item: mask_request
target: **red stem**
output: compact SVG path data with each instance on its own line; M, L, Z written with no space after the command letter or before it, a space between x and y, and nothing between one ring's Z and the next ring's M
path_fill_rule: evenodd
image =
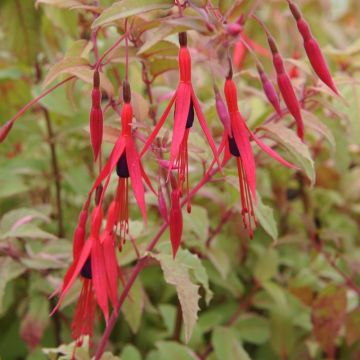
M146 255L139 259L136 264L132 271L129 279L124 289L119 298L116 308L112 313L98 346L95 356L95 360L100 360L102 355L104 351L113 328L117 320L120 310L130 291L132 286L141 270L143 269L149 256ZM200 182L193 188L189 194L190 199L208 182L209 182L214 175L219 171L219 168L215 168L210 172L206 173ZM153 239L147 247L146 252L152 251L169 225L169 223L165 221ZM181 201L181 208L187 203L187 197Z
M10 122L14 123L17 119L23 115L27 110L38 102L43 98L60 86L69 81L75 78L75 76L71 76L67 78L50 88L40 95L32 100L21 109L16 115L12 117L9 121Z

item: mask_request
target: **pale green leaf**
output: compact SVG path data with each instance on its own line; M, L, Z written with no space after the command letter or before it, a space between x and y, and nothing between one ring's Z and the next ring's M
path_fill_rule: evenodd
M198 292L199 286L194 284L190 278L189 272L187 267L176 259L173 259L172 255L162 253L160 254L152 254L153 257L159 261L164 274L165 280L168 283L175 286L181 307L185 333L185 342L189 341L194 327L198 318L197 314L199 309L198 302L200 297Z
M133 333L137 333L140 325L143 311L144 307L144 295L142 287L140 280L136 280L132 287L130 292L122 308L122 311L126 320L128 323Z
M156 347L157 347L159 351L160 357L158 360L169 360L170 357L171 359L172 360L198 360L198 358L191 349L188 348L176 342L168 341L161 341L156 343Z
M5 258L1 257L0 260L0 275L1 273L0 280L0 315L2 315L3 311L3 299L5 292L5 288L8 283L19 276L25 271L25 267L21 264L20 263L13 260L9 257Z
M279 123L270 123L272 124L265 125L261 127L265 131L267 136L268 136L274 140L286 150L292 157L294 161L295 165L299 166L305 173L313 186L315 182L315 174L314 163L308 148L306 144L302 142L294 131L289 129L283 125Z
M217 360L229 359L244 360L252 360L242 346L241 342L238 339L233 329L222 327L218 327L214 329L212 337L212 342Z
M276 241L278 237L278 233L277 224L274 217L274 212L272 208L266 205L262 202L262 199L259 193L257 193L257 201L256 205L254 209L256 218L263 228L271 237L274 241Z
M155 10L159 10L170 9L174 4L172 0L154 0L150 1L146 0L124 0L115 2L112 6L107 9L96 19L92 25L93 28L110 24L118 20L126 18L135 15Z

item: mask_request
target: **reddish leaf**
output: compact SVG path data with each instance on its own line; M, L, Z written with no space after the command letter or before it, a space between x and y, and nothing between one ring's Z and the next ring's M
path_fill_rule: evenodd
M311 317L313 325L313 332L315 337L324 351L328 354L329 357L334 357L336 339L340 329L345 319L347 302L346 293L346 288L343 287L330 285L322 290L317 296L312 306L312 312Z

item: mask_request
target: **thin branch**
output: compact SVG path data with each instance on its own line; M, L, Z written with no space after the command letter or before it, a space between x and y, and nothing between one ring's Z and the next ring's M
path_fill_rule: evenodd
M58 237L63 239L64 235L63 214L62 210L61 193L61 176L59 167L58 162L56 149L54 132L53 130L49 112L46 108L42 107L42 111L44 115L46 122L48 137L48 141L51 153L51 161L53 176L55 182L56 194L57 220L58 222Z
M225 212L218 225L214 230L212 230L206 242L206 247L210 247L211 243L214 239L221 231L225 224L226 224L233 214L233 209L230 209Z
M27 104L15 115L9 120L8 120L7 124L11 123L11 127L13 125L16 120L20 117L29 109L43 98L53 91L67 82L75 78L75 76L70 76L47 90L37 97L32 100ZM1 139L0 140L0 144L5 138L5 137Z

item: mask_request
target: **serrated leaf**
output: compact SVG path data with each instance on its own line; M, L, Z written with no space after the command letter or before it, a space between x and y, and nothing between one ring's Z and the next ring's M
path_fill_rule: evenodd
M177 261L186 266L190 270L190 274L194 277L197 283L201 284L205 291L205 298L207 305L212 298L213 294L209 287L209 280L207 272L200 259L197 255L191 253L190 251L181 249L177 254Z
M216 327L213 332L212 338L212 342L217 360L229 359L246 360L252 360L242 346L241 342L238 339L233 329L222 327Z
M131 0L124 0L122 1L118 1L113 4L108 8L96 19L92 25L93 28L100 26L108 25L118 20L126 18L134 15L141 14L151 11L155 10L159 10L170 9L174 4L172 0L154 0L150 1L146 0L139 0L135 1Z
M313 159L312 159L308 148L299 138L294 131L287 128L283 125L279 123L271 123L273 124L264 125L261 127L266 133L269 137L275 141L284 148L291 155L294 160L293 162L306 172L305 173L311 182L311 186L313 186L315 182L315 172Z
M152 254L152 257L159 261L161 267L164 275L165 281L170 284L175 286L181 307L185 333L185 342L189 341L194 327L198 318L197 314L199 309L198 302L200 297L198 292L199 286L194 284L190 279L188 268L183 264L176 259L178 258L173 259L172 254L159 253L161 254Z

